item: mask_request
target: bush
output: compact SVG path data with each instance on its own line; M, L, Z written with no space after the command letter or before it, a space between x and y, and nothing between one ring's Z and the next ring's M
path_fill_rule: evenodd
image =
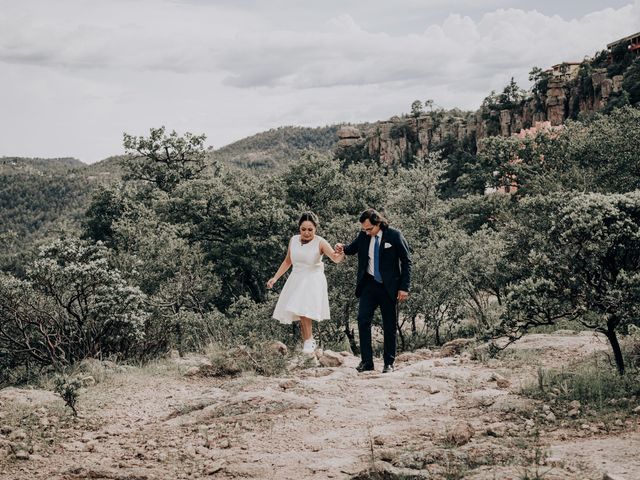
M54 381L54 391L61 396L67 406L72 410L73 413L77 418L78 414L76 408L77 401L79 396L79 391L82 386L82 382L78 379L65 376L57 376Z
M27 279L20 279L4 274L0 274L0 349L3 365L23 365L34 364L41 367L52 366L58 371L83 359L108 356L126 358L137 354L143 337L143 327L146 317L143 304L145 296L136 288L129 286L117 270L111 269L108 264L106 248L100 244L93 245L77 240L57 240L43 247L39 257L30 267Z

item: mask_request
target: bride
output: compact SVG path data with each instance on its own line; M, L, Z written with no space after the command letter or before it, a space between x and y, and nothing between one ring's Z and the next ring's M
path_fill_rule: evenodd
M300 233L290 239L287 254L276 273L267 283L267 288L271 289L280 277L293 265L293 268L281 292L272 317L284 324L290 324L294 321L300 320L301 334L304 342L303 347L303 353L314 353L316 346L312 333L312 320L321 321L330 318L327 284L324 272L323 254L337 264L344 259L344 254L335 252L328 242L316 233L319 222L318 218L313 212L304 212L298 221Z

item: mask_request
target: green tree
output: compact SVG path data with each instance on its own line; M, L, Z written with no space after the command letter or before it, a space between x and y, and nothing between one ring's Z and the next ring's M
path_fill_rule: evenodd
M623 82L622 86L629 96L629 104L637 106L640 102L640 59L636 59L628 68L624 73Z
M157 128L152 128L148 137L124 134L124 145L127 155L122 161L125 180L133 180L149 183L165 192L170 193L182 182L200 178L207 167L207 151L204 145L206 135L194 135L188 132L181 137L174 131L167 135L164 126Z
M523 202L518 226L513 225L510 238L511 260L518 270L519 278L514 279L507 297L506 311L503 317L502 332L515 339L534 326L554 324L562 319L577 320L586 327L604 334L610 342L619 372L624 374L624 362L617 336L619 332L625 332L629 325L637 325L640 311L640 193L636 191L631 193L607 195L593 193L575 195L569 198L564 195L531 198Z
M416 117L416 118L423 114L424 113L423 106L422 102L419 100L415 100L411 105L411 116Z

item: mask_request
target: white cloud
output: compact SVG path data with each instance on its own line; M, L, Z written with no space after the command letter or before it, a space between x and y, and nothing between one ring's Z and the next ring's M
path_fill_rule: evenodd
M375 120L406 111L412 100L431 98L442 107L476 108L491 89L500 90L512 75L524 87L530 68L583 58L601 49L610 41L636 31L640 21L640 0L618 9L609 8L573 18L540 12L552 9L551 2L539 1L539 11L505 7L524 3L518 0L462 1L457 2L402 0L398 3L372 2L362 11L355 8L358 2L329 0L304 11L299 3L284 0L231 2L160 0L79 0L0 2L0 103L15 114L0 119L0 155L74 155L90 162L119 152L122 130L140 134L159 124L178 129L207 133L215 147L243 136L283 124L319 125L333 122ZM426 20L452 3L456 10L435 22ZM410 16L413 28L403 33L397 26L407 26ZM415 18L425 19L422 25L415 25Z

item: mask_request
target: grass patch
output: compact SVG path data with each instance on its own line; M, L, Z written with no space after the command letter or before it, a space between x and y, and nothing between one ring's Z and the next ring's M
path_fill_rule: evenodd
M539 368L536 380L524 387L522 393L527 396L546 401L552 401L562 404L576 400L599 412L618 410L635 406L634 398L640 395L640 378L637 371L629 372L622 376L618 374L615 367L595 354L592 358L582 363L558 370Z

